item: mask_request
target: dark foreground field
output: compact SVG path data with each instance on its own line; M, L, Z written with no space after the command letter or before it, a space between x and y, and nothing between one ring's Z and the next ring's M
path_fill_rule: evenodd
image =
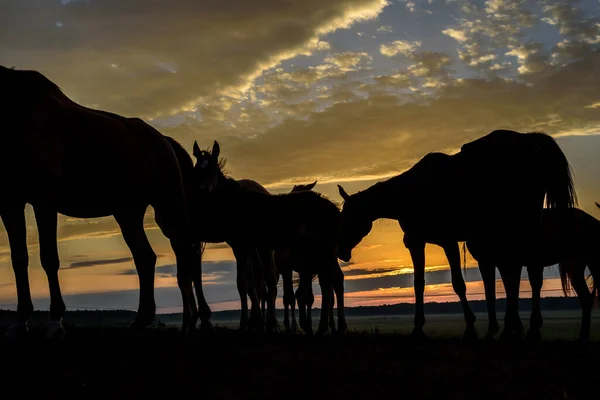
M47 398L56 398L70 395L115 398L138 398L152 396L172 398L183 393L188 398L279 398L329 398L333 399L384 398L412 399L416 398L581 399L597 398L597 392L588 394L588 390L598 391L600 343L596 340L583 349L571 341L548 341L538 347L522 345L511 348L498 344L477 343L470 346L462 346L457 338L432 338L427 344L417 345L403 334L351 333L339 340L328 335L320 340L282 334L272 337L241 337L232 330L218 326L213 332L187 341L178 338L175 327L152 328L140 342L128 338L123 327L84 327L70 326L67 336L59 343L45 342L34 330L29 340L15 343L0 339L0 349L2 393L39 394Z

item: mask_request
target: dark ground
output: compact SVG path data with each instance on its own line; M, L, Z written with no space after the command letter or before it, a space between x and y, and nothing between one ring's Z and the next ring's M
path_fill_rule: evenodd
M586 390L598 390L600 342L594 341L586 347L580 347L573 341L547 341L538 347L523 345L509 347L496 343L488 344L481 341L471 346L461 345L458 338L446 339L435 338L423 345L416 345L405 335L351 333L341 339L327 336L320 340L282 334L272 337L242 337L232 330L221 328L188 341L178 338L175 327L151 328L143 339L137 341L127 336L123 327L84 327L68 326L68 333L62 342L50 343L42 339L37 331L32 331L28 340L15 342L0 340L2 394L37 395L52 398L76 395L80 398L101 397L111 399L156 396L167 399L184 393L189 398L237 398L241 399L292 398L330 398L335 399L380 398L416 399L421 398L456 399L584 399L597 398L597 393L587 395Z

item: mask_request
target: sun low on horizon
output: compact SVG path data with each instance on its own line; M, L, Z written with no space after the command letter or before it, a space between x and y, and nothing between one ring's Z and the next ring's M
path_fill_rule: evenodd
M307 0L297 1L275 0L234 1L224 0L103 0L8 0L0 2L0 66L39 70L60 87L68 97L85 106L143 119L161 132L178 140L190 154L194 142L207 149L217 140L231 177L254 179L274 193L288 192L296 184L318 181L314 189L339 203L338 183L351 194L404 171L429 152L455 153L465 143L497 129L546 132L554 136L572 165L580 208L600 219L595 201L600 202L600 170L596 156L600 150L600 4L597 0L420 0ZM131 255L113 218L79 219L59 215L60 283L68 308L137 309L139 283ZM347 306L414 302L411 258L402 241L403 233L396 221L379 220L354 251L351 263L343 263ZM205 294L213 310L239 308L235 259L226 243L208 244L203 259ZM158 256L155 287L158 312L179 311L181 300L176 280L175 258L167 239L159 232L151 208L146 215L146 233ZM456 301L444 252L440 248L428 244L425 301ZM26 206L31 284L36 309L46 309L49 303L47 278L40 266L36 226L31 206ZM0 226L0 308L16 308L16 293L6 230ZM476 262L466 253L467 298L483 300L483 287ZM562 296L556 268L546 268L543 296ZM529 285L523 272L522 296L528 297ZM464 196L478 196L465 185ZM498 279L498 296L503 298L504 288ZM282 307L280 287L277 305Z

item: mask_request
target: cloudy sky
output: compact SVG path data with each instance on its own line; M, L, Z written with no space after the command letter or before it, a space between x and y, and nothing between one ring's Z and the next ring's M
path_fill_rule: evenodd
M486 1L450 0L252 0L5 0L0 3L0 65L39 70L59 85L69 97L84 105L144 119L162 132L178 139L190 152L195 139L203 148L218 140L233 177L255 179L274 192L288 192L293 184L319 181L315 189L340 202L336 184L341 183L350 194L403 171L430 151L455 152L461 144L499 128L545 131L555 136L573 166L581 208L598 217L593 201L600 201L600 178L596 155L600 149L600 6L599 0L490 0ZM136 308L138 283L129 252L112 218L80 220L59 216L60 278L68 307ZM352 264L344 267L349 305L390 303L412 300L412 261L402 243L402 233L395 221L381 220L353 253ZM206 250L204 266L207 298L215 310L238 307L233 254L225 244L213 244ZM156 283L159 312L179 310L180 299L174 276L174 256L165 238L157 228L148 210L147 234L159 257ZM428 246L426 301L454 301L445 258L439 248ZM39 261L35 220L28 206L31 286L37 307L47 307L48 285ZM0 304L13 309L16 297L7 240L3 225L0 240ZM477 269L468 269L468 297L479 300L483 291ZM555 271L548 269L544 295L559 294ZM467 253L468 266L476 266ZM526 280L521 290L530 290ZM465 196L473 195L465 186Z

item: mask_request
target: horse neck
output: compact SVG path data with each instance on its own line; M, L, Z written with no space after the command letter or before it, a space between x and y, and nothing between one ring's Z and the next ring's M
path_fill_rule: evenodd
M267 213L272 211L273 196L267 193L258 192L244 188L238 181L230 177L222 176L219 177L220 181L220 187L219 191L223 204L227 205L231 211L231 215L241 222L246 219L260 218Z
M401 205L398 198L394 194L392 182L388 181L384 181L376 184L361 192L361 200L368 204L367 211L368 209L367 215L370 220L374 221L381 218L394 219L398 219L398 211Z

